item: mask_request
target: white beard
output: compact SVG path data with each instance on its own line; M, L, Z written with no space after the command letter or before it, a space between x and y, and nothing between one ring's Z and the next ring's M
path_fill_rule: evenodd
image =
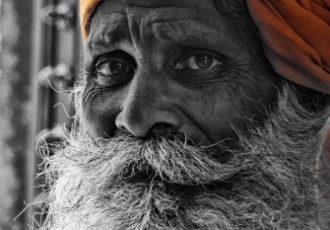
M46 174L50 191L47 203L49 207L48 215L40 230L145 230L276 230L320 230L314 164L315 166L317 154L318 133L325 122L327 113L312 114L303 109L296 100L295 93L289 89L285 89L279 99L277 109L269 115L263 127L249 130L247 135L241 134L236 147L231 149L219 145L211 147L195 146L186 143L179 134L171 137L159 137L143 141L122 133L109 140L91 140L82 129L74 131L68 135L65 148L60 148L54 156L45 157Z

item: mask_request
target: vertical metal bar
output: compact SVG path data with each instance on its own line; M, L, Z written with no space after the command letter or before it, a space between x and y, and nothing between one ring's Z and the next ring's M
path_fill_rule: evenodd
M39 105L40 91L40 87L36 78L37 75L41 67L41 57L42 43L40 13L42 6L42 0L33 0L33 24L32 28L33 34L32 45L31 43L32 50L30 59L31 61L31 76L32 82L31 86L32 104L32 118L31 131L28 142L29 147L27 153L26 160L27 164L26 171L26 200L27 204L31 204L33 201L35 195L34 190L35 189L34 182L36 171L36 163L35 148L34 144L37 133L40 129L40 110L37 109ZM31 205L27 210L25 214L25 226L32 223L33 212L33 208Z
M55 23L49 28L47 28L49 32L48 34L49 36L49 40L47 48L47 55L48 63L46 63L52 67L55 67L57 63L57 55L58 51L57 42L57 38L58 32ZM52 88L47 88L48 100L48 104L46 108L44 109L47 109L47 121L45 129L46 128L51 129L54 123L56 118L53 111L53 108L56 96L54 90L50 89ZM58 0L53 0L48 4L52 4L55 8L57 6L58 2Z
M57 29L55 24L49 25L44 24L44 30L41 35L44 39L43 60L42 67L48 66L55 67L57 63L58 45L57 37L58 33ZM43 128L51 129L55 121L56 117L53 111L53 107L56 99L56 95L54 91L50 87L44 86L42 89L42 98L40 98L41 102L41 106L43 110L43 115L41 121ZM51 5L55 7L57 6L58 0L50 0L45 2L47 5Z

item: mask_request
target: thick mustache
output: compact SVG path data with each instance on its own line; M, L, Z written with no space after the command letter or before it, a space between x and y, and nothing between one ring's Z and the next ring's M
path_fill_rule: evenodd
M180 134L176 134L170 137L159 136L155 138L144 140L137 139L127 134L120 134L108 140L98 140L94 145L83 149L83 152L73 149L65 152L74 153L67 158L71 159L73 164L79 164L79 167L84 168L86 176L90 176L95 175L95 171L99 171L98 178L90 178L96 184L114 184L120 181L133 181L142 176L144 179L157 177L163 181L176 184L189 185L201 185L224 181L241 171L249 169L253 166L253 162L241 156L234 156L227 163L222 163L214 157L218 148L197 146L188 144ZM73 143L69 148L75 148ZM92 143L89 140L85 143ZM80 145L77 149L81 149Z

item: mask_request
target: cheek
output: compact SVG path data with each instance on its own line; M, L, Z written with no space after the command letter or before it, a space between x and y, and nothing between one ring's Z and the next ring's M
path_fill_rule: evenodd
M239 129L246 126L250 120L252 120L256 115L256 103L252 100L248 99L247 93L244 93L244 86L239 84L227 83L222 82L221 84L216 84L216 86L208 87L205 86L198 90L191 92L185 94L185 103L188 116L193 120L204 133L206 133L211 142L216 142L228 137L236 137L234 129L238 128Z
M115 130L115 120L119 110L118 103L118 97L115 95L110 93L105 90L99 89L90 89L90 90L86 88L83 95L83 117L89 134L94 137L111 137Z

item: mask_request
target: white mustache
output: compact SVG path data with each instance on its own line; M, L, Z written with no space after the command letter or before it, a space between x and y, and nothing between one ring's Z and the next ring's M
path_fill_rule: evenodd
M115 184L122 180L127 181L135 181L142 173L148 179L157 178L163 181L175 184L188 185L201 185L224 181L241 171L249 169L254 165L252 161L245 158L240 154L231 158L228 162L222 163L214 157L216 151L220 150L217 148L188 145L178 133L170 138L164 137L159 137L146 140L139 140L125 133L121 133L111 139L99 140L95 142L89 140L78 144L78 146L72 142L65 152L73 154L65 157L70 159L71 165L69 167L76 165L86 170L86 176L93 175L94 171L102 172L102 176L98 178L89 178L96 184ZM81 147L81 143L92 144L95 146ZM88 150L94 151L89 154ZM94 152L95 148L98 151Z
M157 177L163 181L175 184L188 185L201 185L224 181L243 170L247 170L255 165L252 161L245 158L241 155L232 157L227 163L222 163L214 158L214 152L219 150L209 147L195 146L189 145L182 141L182 136L178 134L174 136L170 139L165 137L159 137L148 140L140 140L126 134L120 134L109 140L98 140L95 146L88 146L88 148L82 148L78 146L80 150L98 149L98 154L85 152L75 151L75 145L73 144L65 151L73 153L70 157L73 164L77 164L81 167L88 165L86 169L86 175L93 175L94 171L103 172L99 178L92 178L95 184L104 184L104 181L98 181L104 179L108 180L105 184L116 184L119 180L132 181L142 174L150 179ZM89 140L85 143L91 143Z

